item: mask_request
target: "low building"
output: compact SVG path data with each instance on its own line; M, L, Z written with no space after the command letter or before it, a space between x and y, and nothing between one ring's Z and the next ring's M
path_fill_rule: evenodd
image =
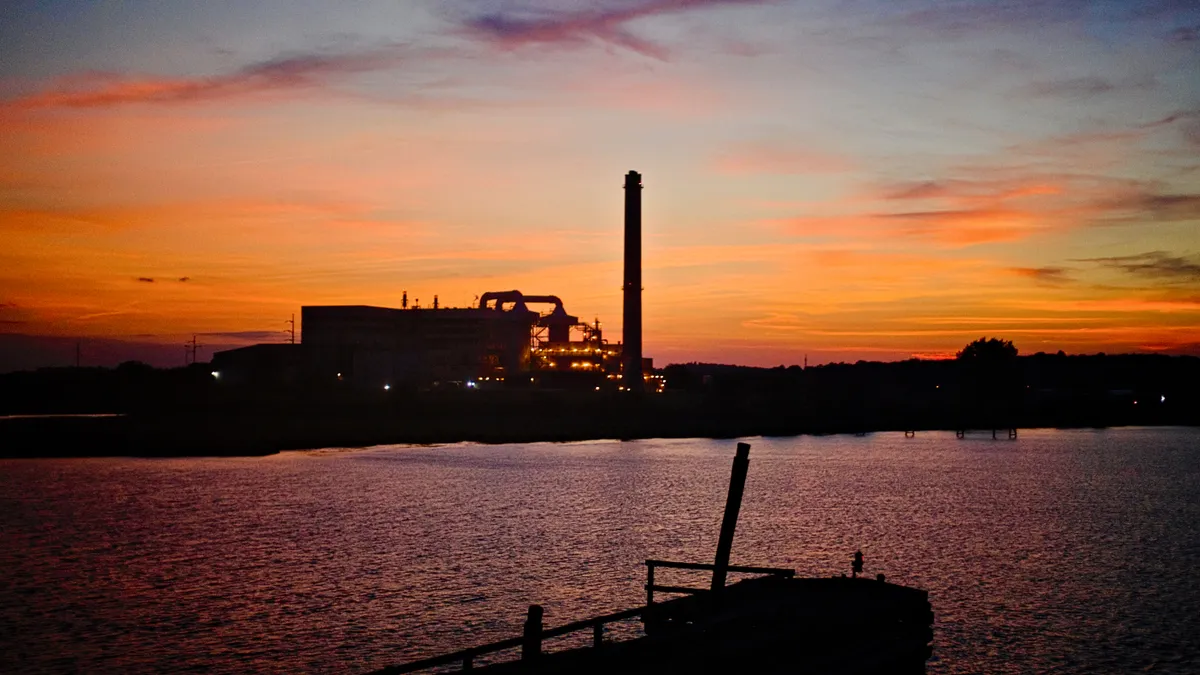
M283 343L285 344L259 344L215 353L211 360L212 376L221 382L238 385L246 384L271 385L295 385L305 378L308 367L302 345Z
M537 313L527 310L506 310L483 308L449 309L400 309L366 306L304 306L301 311L302 339L308 361L315 376L339 377L365 387L424 385L435 383L464 383L482 378L501 378L529 369L531 328L538 319Z

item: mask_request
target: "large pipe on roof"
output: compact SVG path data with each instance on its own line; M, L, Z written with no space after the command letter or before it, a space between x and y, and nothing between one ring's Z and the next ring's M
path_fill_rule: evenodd
M562 300L556 296L552 295L528 295L524 297L525 303L544 304L555 304L555 312L565 312Z
M629 171L625 178L625 205L623 311L623 385L632 391L638 392L642 390L643 381L642 364L642 314L641 297L642 291L641 268L641 194L642 186L641 175L635 171Z
M480 296L479 309L486 309L489 302L496 301L498 309L502 304L510 302L520 307L530 303L541 304L554 304L556 313L565 311L562 300L555 295L531 295L527 296L516 290L511 291L487 292Z
M489 302L495 300L498 308L504 302L515 302L523 300L523 294L513 289L512 291L486 292L480 297L479 306L480 309L486 309Z

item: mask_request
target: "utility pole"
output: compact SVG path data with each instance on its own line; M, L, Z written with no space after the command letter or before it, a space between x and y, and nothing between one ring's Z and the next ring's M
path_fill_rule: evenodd
M197 361L198 349L204 346L197 343L196 335L194 333L192 340L185 344L185 366L189 363L188 359L190 355L190 363L194 365Z
M291 316L291 319L285 322L286 323L290 324L289 335L290 333L290 344L295 344L295 319L294 312Z

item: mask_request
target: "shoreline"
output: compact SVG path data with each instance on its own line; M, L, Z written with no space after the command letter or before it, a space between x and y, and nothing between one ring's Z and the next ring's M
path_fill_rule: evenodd
M570 443L605 440L674 439L690 438L727 439L761 436L778 438L851 434L927 432L950 433L965 429L970 437L998 429L997 440L1008 440L1007 429L1096 429L1134 426L1200 428L1200 424L1177 420L1123 420L1111 423L1074 420L1016 420L1010 424L923 424L917 425L801 424L799 420L768 422L761 420L698 420L626 418L607 425L574 420L540 425L529 419L498 419L427 420L422 424L396 419L282 417L220 417L177 415L149 417L132 414L127 416L32 416L0 418L0 459L27 459L128 457L145 458L232 457L263 457L286 451L305 451L329 448L365 448L383 445L412 445L429 446L465 443L488 445L531 443Z

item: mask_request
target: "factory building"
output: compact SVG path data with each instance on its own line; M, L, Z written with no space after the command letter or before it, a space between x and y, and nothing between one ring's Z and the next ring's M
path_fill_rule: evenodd
M607 343L598 320L587 324L567 312L561 299L552 295L527 295L514 290L483 293L476 308L408 308L406 297L401 308L369 306L305 306L301 308L301 342L296 345L259 345L215 353L212 366L226 382L341 382L356 388L488 388L513 385L581 389L622 389L622 346ZM287 377L274 372L274 365L287 363Z
M475 309L402 309L364 306L306 306L301 309L302 346L314 371L369 387L472 381L488 375L502 376L506 373L522 370L529 360L528 338L531 318L527 312L482 311Z
M604 339L599 321L588 324L567 313L560 298L552 295L526 295L516 290L484 293L474 308L442 308L435 299L432 308L409 307L405 292L399 309L373 306L304 306L301 311L301 343L297 345L258 345L213 354L214 376L229 382L343 382L361 388L477 387L538 385L542 387L661 391L664 382L652 373L652 362L642 357L641 258L641 175L632 171L625 176L624 344L611 345Z

